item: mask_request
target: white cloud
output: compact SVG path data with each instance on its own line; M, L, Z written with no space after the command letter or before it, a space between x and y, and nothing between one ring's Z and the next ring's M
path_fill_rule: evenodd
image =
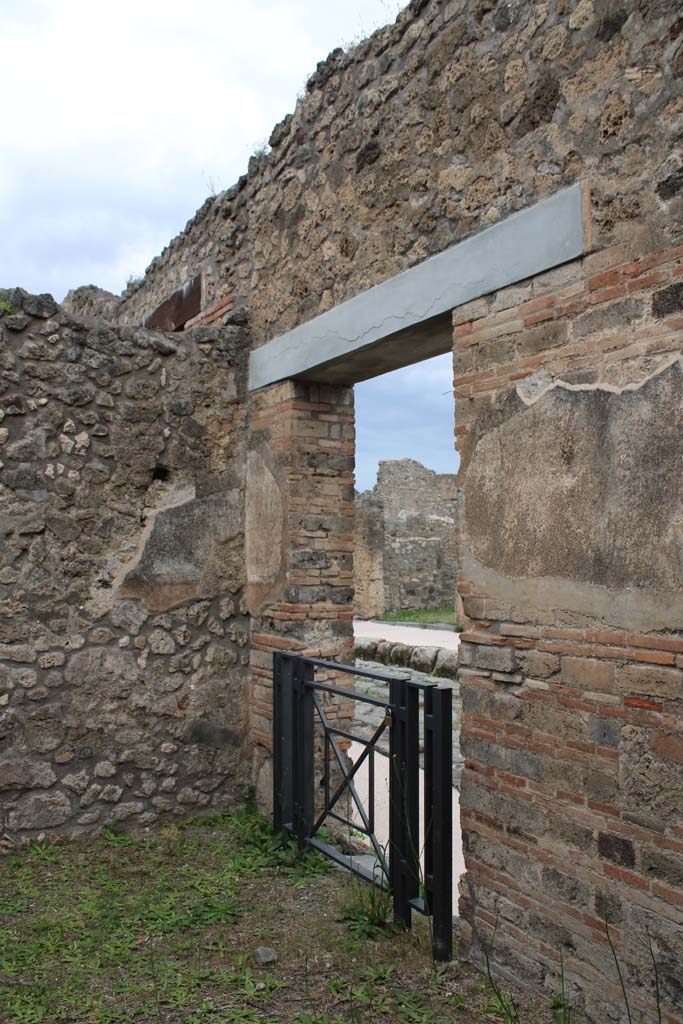
M68 288L91 281L119 291L129 274L141 272L154 255L178 232L212 189L228 188L245 169L250 155L279 119L292 110L308 76L333 47L393 19L400 5L396 0L349 0L343 5L326 5L317 0L200 0L191 5L179 0L120 0L115 6L84 0L7 0L2 4L4 56L0 64L0 92L6 117L0 149L0 283L21 283L34 290L52 290L60 299ZM123 270L123 258L138 260Z

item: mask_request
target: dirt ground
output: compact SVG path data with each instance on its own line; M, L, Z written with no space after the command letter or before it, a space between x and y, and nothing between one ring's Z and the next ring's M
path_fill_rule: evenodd
M317 856L301 861L292 845L283 848L271 833L269 823L250 810L134 837L105 831L100 839L57 844L33 843L28 849L0 857L0 1021L4 1024L133 1024L216 1024L286 1022L293 1024L442 1024L455 1021L466 1024L507 1019L485 978L460 962L436 967L431 961L427 921L419 918L412 933L400 932L385 922L390 907L377 890L350 877ZM514 993L520 1024L553 1024L551 1007L523 993Z

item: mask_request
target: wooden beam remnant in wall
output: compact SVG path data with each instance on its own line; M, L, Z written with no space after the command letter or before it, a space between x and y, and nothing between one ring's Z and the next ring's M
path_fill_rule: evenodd
M188 280L142 321L142 326L168 332L175 332L183 330L186 323L198 315L201 309L202 277L201 273Z

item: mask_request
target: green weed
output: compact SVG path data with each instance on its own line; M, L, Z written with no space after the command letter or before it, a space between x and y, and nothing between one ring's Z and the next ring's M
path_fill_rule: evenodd
M390 892L377 885L353 879L352 884L352 896L342 908L341 920L345 923L353 936L357 938L370 939L376 939L390 927L388 919L392 903Z
M409 622L446 624L452 626L456 632L462 632L463 627L456 623L454 607L442 607L431 609L404 609L397 612L384 614L381 620L389 622Z

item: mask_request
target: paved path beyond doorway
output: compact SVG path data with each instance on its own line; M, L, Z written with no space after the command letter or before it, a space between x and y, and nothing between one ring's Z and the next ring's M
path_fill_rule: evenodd
M356 639L363 638L383 639L412 646L436 647L457 650L460 642L460 635L448 629L432 629L404 623L390 623L374 620L356 620L354 622L354 635Z

